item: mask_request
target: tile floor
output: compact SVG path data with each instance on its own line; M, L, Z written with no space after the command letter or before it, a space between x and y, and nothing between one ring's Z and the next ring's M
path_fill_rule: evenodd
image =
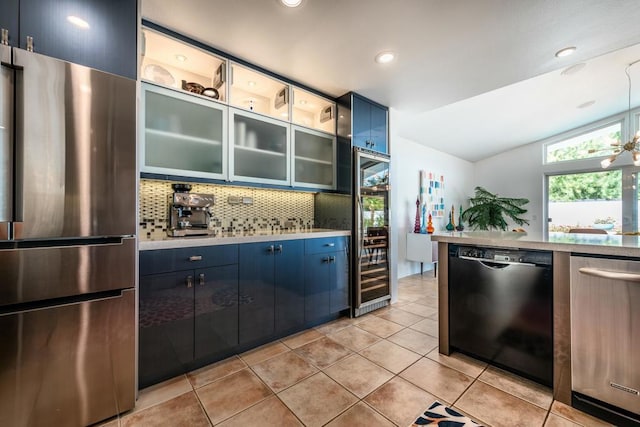
M407 426L435 400L448 404L480 423L489 426L598 426L606 424L559 402L553 401L551 390L462 355L442 356L437 350L437 281L428 274L400 279L398 303L356 319L342 318L142 390L135 409L105 424L110 427L149 426L324 426Z

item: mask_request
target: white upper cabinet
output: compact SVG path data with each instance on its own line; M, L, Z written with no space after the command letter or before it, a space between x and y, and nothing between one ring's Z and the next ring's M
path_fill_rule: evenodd
M143 81L147 81L160 85L187 91L201 96L206 99L213 99L223 102L227 101L226 86L226 61L210 53L145 27L142 31L141 67L140 74Z
M335 103L331 101L293 86L292 121L294 124L314 129L333 134L335 133L335 114L336 108Z
M290 89L289 85L269 76L235 63L231 63L230 94L229 105L239 108L275 118L280 120L289 121L290 95Z

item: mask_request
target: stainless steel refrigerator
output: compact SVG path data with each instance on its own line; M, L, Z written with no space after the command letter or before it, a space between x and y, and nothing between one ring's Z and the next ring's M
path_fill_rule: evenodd
M387 305L390 301L389 241L390 225L390 191L389 172L390 160L389 156L354 147L354 216L353 263L355 292L354 299L354 315L358 316Z
M0 425L88 425L132 408L135 402L135 303L136 213L136 81L127 79L7 46L0 46L1 73L0 78Z

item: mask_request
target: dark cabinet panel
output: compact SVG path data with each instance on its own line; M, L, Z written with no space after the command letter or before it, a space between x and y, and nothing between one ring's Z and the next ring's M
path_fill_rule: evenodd
M20 0L19 48L27 49L27 36L32 36L34 52L135 79L137 75L137 0L70 0L66 1L32 0ZM82 28L68 21L69 15L80 18L88 24L88 28Z
M369 148L371 124L371 104L363 99L362 99L354 95L352 103L352 112L353 116L352 129L352 135L353 145L364 148Z
M329 254L320 254L305 255L305 322L309 325L314 325L323 320L330 312L330 297L331 293L330 284Z
M372 146L369 147L377 152L388 153L387 146L387 110L376 105L370 103L370 127L371 131L370 135Z
M301 329L304 327L304 309L305 305L304 284L304 240L294 240L276 243L276 249L279 249L278 245L282 245L282 250L276 250L274 255L275 265L275 329L278 334Z
M333 258L330 263L330 277L333 284L331 291L330 309L331 313L337 313L350 307L349 300L349 262L346 249L332 254Z
M270 336L274 333L275 318L274 313L275 298L274 277L275 272L274 261L274 252L275 248L273 243L253 243L239 245L239 290L240 294L239 319L239 341L241 345L251 343Z
M193 314L194 302L193 282L188 282L189 275L184 272L177 272L164 274L144 276L140 277L139 292L139 386L142 388L184 372L184 366L193 360L194 344L193 340L194 320Z
M11 46L17 46L19 38L18 30L19 14L19 0L2 0L0 3L0 29L8 30L8 44Z
M352 141L354 146L372 150L383 153L388 153L388 129L387 116L388 110L383 107L357 95L351 94L352 124Z
M196 270L194 287L195 291L195 340L194 347L195 359L215 357L217 355L224 357L238 344L238 265L227 265Z

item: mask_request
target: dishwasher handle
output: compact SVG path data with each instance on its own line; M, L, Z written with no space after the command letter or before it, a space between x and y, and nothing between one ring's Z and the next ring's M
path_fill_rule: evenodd
M461 255L457 257L460 259L468 260L472 261L476 261L490 268L505 268L506 266L513 265L528 266L535 267L537 264L522 262L504 261L498 260L478 258L470 257ZM495 267L488 264L498 264L505 267Z
M601 278L623 281L632 282L640 282L640 274L629 273L606 270L595 268L583 267L579 268L579 272L583 274Z

